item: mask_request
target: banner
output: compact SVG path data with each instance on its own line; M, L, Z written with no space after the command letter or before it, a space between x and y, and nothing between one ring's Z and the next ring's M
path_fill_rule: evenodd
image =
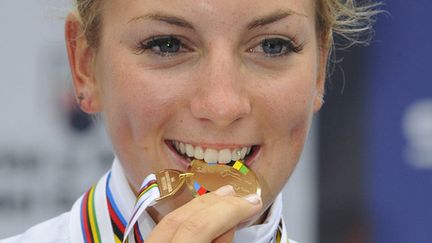
M380 16L376 26L376 35L372 44L368 50L369 74L366 97L368 121L366 143L368 158L366 167L369 214L373 222L373 242L382 243L432 243L432 28L430 24L432 20L432 1L423 0L411 1L402 1L387 1L384 7L389 13Z

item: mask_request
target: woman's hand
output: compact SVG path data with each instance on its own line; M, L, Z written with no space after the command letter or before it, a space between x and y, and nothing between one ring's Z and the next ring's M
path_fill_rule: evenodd
M227 242L232 242L236 226L258 213L262 206L262 203L258 195L250 195L242 198L235 195L233 188L230 186L224 186L215 191L196 198L179 208L165 216L159 223L145 241L153 243L168 242L182 243Z

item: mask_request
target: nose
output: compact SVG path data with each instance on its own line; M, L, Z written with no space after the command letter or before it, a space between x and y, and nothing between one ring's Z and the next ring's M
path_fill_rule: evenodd
M224 127L242 119L251 113L251 102L246 87L246 83L241 72L241 65L236 62L232 54L224 53L219 51L206 62L202 64L198 71L200 74L195 82L198 86L190 104L192 115L199 120L209 122L218 127Z

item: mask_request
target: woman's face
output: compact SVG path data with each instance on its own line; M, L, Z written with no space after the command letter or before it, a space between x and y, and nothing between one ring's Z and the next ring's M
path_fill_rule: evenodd
M312 0L157 0L111 0L103 2L101 40L95 56L93 70L98 95L91 98L100 105L116 154L122 163L131 185L137 190L143 179L150 173L167 168L185 170L188 162L183 154L208 160L222 162L237 158L250 150L245 159L250 168L258 174L262 186L263 210L269 205L280 191L296 165L303 147L313 112L320 109L327 50L321 49L315 26L315 6Z

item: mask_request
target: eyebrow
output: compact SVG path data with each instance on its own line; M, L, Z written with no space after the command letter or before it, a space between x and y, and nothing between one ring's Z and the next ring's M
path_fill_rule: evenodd
M183 19L182 19L178 17L161 14L150 14L146 15L135 17L128 21L128 23L144 19L148 19L153 20L160 21L173 25L185 28L191 29L195 29L192 24Z
M271 14L255 19L246 26L249 30L265 26L273 23L292 15L297 15L307 17L305 14L298 13L292 10L280 10ZM185 20L181 18L175 16L157 13L155 14L149 14L135 17L128 21L128 23L147 19L165 22L166 23L177 26L194 30L195 29L192 24Z
M290 10L280 10L260 18L254 20L247 25L247 27L249 30L265 26L273 23L283 19L289 16L296 15L307 17L307 15L295 12L296 11Z

